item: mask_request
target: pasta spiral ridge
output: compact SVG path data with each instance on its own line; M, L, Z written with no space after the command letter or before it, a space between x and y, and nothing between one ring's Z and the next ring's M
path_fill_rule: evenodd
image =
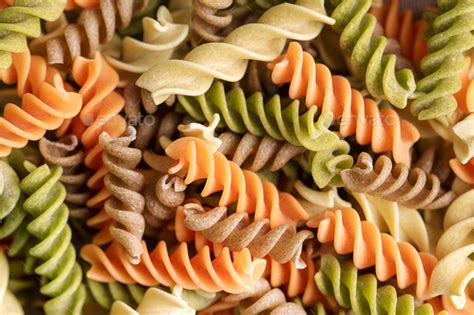
M0 227L0 240L3 239L13 233L21 224L25 216L25 212L22 206L22 198L19 179L13 168L7 163L3 161L0 161L0 218L1 222Z
M64 202L66 195L66 189L59 181L63 171L59 166L51 169L45 164L37 168L30 166L30 174L23 179L20 184L22 190L27 196L23 205L26 212L33 218L27 227L28 232L40 241L29 250L29 254L43 262L35 269L35 273L46 279L39 292L52 298L44 305L45 314L80 314L85 298L85 289L81 283L82 279L82 270L76 259L76 253L71 241L71 230L67 222L68 216L68 209Z
M101 282L109 283L115 281L127 284L138 283L145 286L154 286L158 284L169 286L179 285L186 289L194 290L198 288L208 292L214 292L223 291L231 293L239 293L251 289L255 282L262 276L266 263L263 259L252 259L248 249L232 254L225 248L212 261L209 247L204 246L194 257L190 258L187 243L181 243L173 253L169 254L164 241L160 241L152 252L148 253L146 245L142 243L144 249L140 262L137 266L130 263L119 244L114 242L104 251L96 245L90 244L83 247L80 256L92 265L87 274L88 278Z
M363 152L359 156L357 161L353 168L341 172L342 179L349 190L362 193L366 193L382 197L387 200L397 202L409 208L431 210L443 208L450 204L457 195L452 191L446 191L441 187L441 183L438 177L433 174L428 174L420 168L410 168L401 163L394 165L389 157L381 155L374 163L369 154Z
M88 8L82 10L76 23L68 24L58 36L51 38L46 41L46 50L49 64L63 64L67 62L74 62L76 57L83 56L91 58L99 51L100 45L111 41L115 32L116 28L123 29L129 25L134 15L140 12L148 5L148 1L132 0L101 0L98 7Z
M306 314L305 310L302 307L295 303L287 302L285 295L280 289L271 287L267 280L261 279L256 282L254 290L250 292L246 292L238 294L234 294L223 297L222 301L239 305L239 313L242 315L246 315L259 314L264 312L268 312L272 315L282 315L289 314L302 315Z
M444 231L439 240L436 247L436 256L441 260L435 267L431 276L430 287L429 293L433 296L444 294L443 299L443 304L449 312L465 311L461 314L467 314L473 310L474 302L469 293L473 287L472 279L473 277L474 263L472 259L472 253L474 253L473 237L472 233L474 228L474 207L472 202L474 195L474 190L471 189L460 196L451 203L446 212L443 223Z
M192 19L192 26L195 32L203 39L208 42L219 42L225 39L224 37L217 35L218 31L228 26L232 21L232 15L228 13L222 15L217 13L220 10L227 9L233 4L233 0L220 0L216 1L202 0L193 0L192 3L193 8Z
M394 54L386 54L387 38L383 36L374 36L377 20L372 14L368 13L370 9L372 0L331 0L336 6L331 16L336 22L333 27L341 36L340 41L340 45L343 51L350 56L354 71L356 76L365 80L366 86L371 95L378 99L386 99L393 105L399 108L406 108L408 100L414 93L416 85L413 73L408 69L404 69L397 71L395 69L397 58Z
M222 244L233 251L240 250L244 248L248 248L253 257L263 258L267 255L279 263L286 263L291 260L295 261L298 268L304 268L305 264L300 257L302 250L304 241L313 237L313 235L310 231L304 230L297 232L295 228L288 224L281 225L274 228L270 228L268 219L255 220L251 223L247 213L235 213L227 216L227 207L216 207L206 212L203 207L196 203L186 203L182 208L185 215L184 222L185 227L190 230L202 235L206 239L214 243ZM198 237L196 234L196 242Z
M123 246L131 262L136 265L139 262L140 256L143 250L141 242L144 233L145 225L144 217L142 213L145 207L145 199L141 193L145 183L144 175L135 170L142 158L142 152L138 149L128 147L136 136L135 129L129 126L128 135L115 139L111 139L107 133L101 133L99 140L103 148L103 162L108 171L104 178L104 183L105 187L110 193L113 196L107 200L104 205L105 212L113 222L109 229L112 238Z
M338 136L328 130L332 117L330 113L325 113L316 119L317 109L310 109L300 116L299 102L295 101L283 109L279 95L274 96L265 104L262 93L255 93L247 99L242 89L236 88L226 94L223 82L217 80L205 94L195 97L178 96L179 105L193 118L201 122L206 121L211 122L215 113L221 117L218 127L228 127L233 133L242 134L247 132L260 137L267 135L279 141L286 141L295 146L302 146L309 150L316 151L330 148L332 143L338 140Z
M74 92L68 92L68 87L54 68L48 67L44 59L39 56L31 55L28 49L22 53L14 53L12 57L12 63L10 67L4 70L0 70L0 80L7 84L17 83L17 94L22 97L21 107L9 102L4 108L3 115L0 119L0 156L4 157L10 154L12 148L20 148L25 147L29 140L38 140L43 137L47 130L53 130L59 128L64 120L74 117L82 108L82 100L80 95Z
M421 64L421 70L425 76L417 82L417 91L419 94L410 106L411 110L420 120L424 120L438 118L454 111L457 107L456 99L453 95L461 89L461 81L459 78L463 70L465 61L464 53L474 47L474 36L472 33L474 30L474 9L473 2L469 0L451 0L449 1L438 1L441 10L440 14L435 16L431 26L434 33L428 40L428 48L429 54L422 59Z
M112 306L115 301L121 301L129 305L136 306L142 299L145 293L146 289L140 285L134 284L125 285L120 283L115 282L109 283L101 283L90 279L86 279L87 287L91 297L101 306L108 311Z
M450 165L453 171L460 179L469 184L474 184L474 157L473 157L465 164L461 163L461 161L457 159L451 159L450 161Z
M310 110L315 107L333 113L334 118L340 120L339 131L342 137L355 136L358 143L364 145L371 144L373 151L377 153L392 151L396 161L410 164L410 148L419 138L419 133L415 126L399 117L393 109L379 109L376 102L363 96L359 91L352 89L348 80L341 76L333 76L327 66L315 62L312 56L308 53L303 51L301 45L293 41L289 46L288 51L270 64L273 69L272 76L272 81L277 84L290 83L289 92L290 98L295 99L305 97L305 103Z
M427 27L427 23L422 19L414 20L414 12L410 9L406 9L400 12L400 0L389 0L388 5L384 5L380 7L372 7L370 13L374 15L377 19L378 23L382 25L384 35L388 38L396 41L399 46L397 53L397 56L402 56L411 62L411 64L419 68L422 58L427 55L427 41L424 36Z
M84 151L76 150L79 144L77 136L70 134L55 142L51 141L46 138L41 138L39 142L39 150L44 159L47 164L60 166L64 171L60 179L61 183L67 188L66 202L70 208L70 217L82 218L88 216L90 211L85 205L90 196L89 192L85 191L85 187L90 174L86 171L81 170L84 160Z
M215 78L232 82L239 81L245 74L249 60L270 61L277 57L282 51L287 39L302 40L309 40L315 38L320 32L324 24L330 24L335 21L326 16L323 1L305 0L298 0L296 4L284 3L270 8L258 19L257 23L244 24L231 32L222 43L210 43L196 47L181 60L171 60L160 62L142 75L137 81L137 85L150 91L156 104L162 103L169 95L178 94L195 96L202 94L208 90Z
M270 171L277 171L283 167L292 159L300 155L305 151L303 147L293 145L286 142L282 142L274 139L269 136L265 136L261 138L251 134L247 133L241 136L231 132L225 132L218 136L222 143L218 150L239 166L243 165L248 169L252 171L258 171L267 166Z
M363 269L374 266L377 278L381 281L385 281L395 276L399 288L403 289L416 283L416 296L421 300L426 300L428 296L429 282L432 270L437 262L437 258L426 252L419 252L411 245L405 242L397 242L390 235L380 232L376 225L367 221L362 221L356 211L351 208L345 208L338 210L328 211L307 222L308 227L317 228L317 238L319 242L324 243L334 242L334 249L339 254L353 253L353 261L357 269Z
M222 192L219 201L219 206L228 206L236 201L236 211L253 214L256 220L265 218L269 219L271 228L287 223L294 226L299 220L307 218L307 213L293 196L285 192L281 192L271 183L260 179L254 172L243 170L232 161L228 161L222 153L218 152L212 153L209 144L195 137L183 137L171 143L166 149L166 154L171 158L178 161L169 170L170 175L185 171L185 185L205 178L205 185L200 194L204 197L216 192Z
M396 288L390 285L386 285L382 287L378 287L377 278L372 274L358 275L358 271L351 262L340 263L336 257L329 255L324 255L321 259L321 264L320 269L315 276L315 280L319 289L325 295L334 297L339 305L345 308L351 309L353 313L357 315L370 314L386 314L390 315L401 314L408 315L412 314L427 315L431 315L435 314L433 308L430 304L416 305L413 297L408 294L401 296L397 296ZM448 313L444 311L436 314L448 315Z
M0 69L6 69L11 65L12 61L11 53L21 53L28 49L27 44L27 37L39 37L41 34L41 29L40 20L54 21L60 16L66 3L66 0L41 0L39 1L31 0L25 1L14 1L12 5L1 9L0 14L0 38L2 45L0 52Z

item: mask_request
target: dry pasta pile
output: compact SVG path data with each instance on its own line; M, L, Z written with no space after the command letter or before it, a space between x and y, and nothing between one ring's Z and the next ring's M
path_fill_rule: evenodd
M0 0L0 314L222 315L379 314L395 315L474 314L474 0L401 1L391 0Z

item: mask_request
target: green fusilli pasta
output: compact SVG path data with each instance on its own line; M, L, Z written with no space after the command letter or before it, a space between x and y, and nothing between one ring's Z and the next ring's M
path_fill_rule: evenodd
M142 299L145 293L147 288L137 284L129 285L122 284L117 282L109 283L101 283L90 279L86 279L86 283L89 295L102 307L109 311L114 301L121 301L132 307L136 307Z
M421 60L421 69L425 77L417 82L417 90L420 94L411 105L411 111L421 120L434 119L453 112L457 106L454 94L461 89L461 82L459 76L464 67L465 60L464 53L474 47L474 0L438 0L438 5L442 12L438 15L430 15L432 34L428 41L428 49L430 53Z
M21 191L19 178L13 168L9 164L4 161L0 160L0 227L0 239L3 239L13 233L20 225L23 221L25 214L22 205Z
M407 315L411 314L424 315L435 314L431 305L427 303L416 307L413 296L408 294L402 296L398 296L395 287L388 285L378 288L377 279L373 274L358 275L358 271L351 262L340 263L335 256L326 255L321 258L321 265L320 270L316 273L315 278L316 283L320 291L327 296L333 296L341 307L351 309L354 314L366 315L371 314L385 314L389 315L402 314ZM448 314L444 311L438 314Z
M365 80L367 88L371 95L378 99L386 99L393 105L399 108L406 108L408 97L411 97L416 87L414 76L410 69L403 69L399 71L395 69L397 58L395 54L385 54L385 50L387 45L387 38L383 36L374 36L377 21L374 15L368 13L372 5L372 0L331 0L336 7L331 16L337 21L333 26L334 30L340 34L340 45L345 54L350 56L351 63L356 76Z
M41 29L40 20L54 21L61 15L67 0L14 0L13 5L0 10L0 69L4 69L10 66L12 60L11 53L19 53L28 49L27 44L27 36L32 37L39 37L41 34Z
M45 314L80 314L85 298L85 289L81 283L82 279L82 270L76 260L76 253L71 241L71 229L67 223L68 217L68 209L64 202L66 195L66 190L59 180L63 170L58 166L51 170L46 164L36 168L30 162L27 167L31 173L20 182L21 191L28 196L23 204L25 211L33 218L27 227L27 231L39 241L29 250L29 254L42 263L35 269L35 273L43 277L44 281L40 291L44 295L51 297L44 305Z
M205 94L196 97L178 96L179 103L184 110L196 120L201 122L206 121L210 122L215 112L221 116L219 127L227 126L231 131L240 134L248 132L254 135L261 137L268 135L277 140L286 141L297 146L302 146L309 150L316 151L330 149L334 141L338 141L339 137L334 133L328 130L332 119L332 113L324 112L316 119L317 107L313 107L300 116L299 109L299 101L294 101L283 110L279 95L274 96L265 104L262 94L257 92L246 99L242 89L236 88L226 94L223 83L217 80Z

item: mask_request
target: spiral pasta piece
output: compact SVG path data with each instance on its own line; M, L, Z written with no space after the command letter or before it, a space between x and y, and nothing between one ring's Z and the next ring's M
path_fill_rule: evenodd
M291 260L295 261L298 268L304 268L305 264L300 257L304 241L313 237L312 232L304 230L298 232L290 225L286 224L278 226L274 228L270 228L268 219L250 221L247 213L235 213L227 216L227 207L216 207L206 212L203 207L196 203L186 203L182 208L184 215L184 224L186 228L197 233L195 236L196 243L201 236L213 243L221 244L233 251L240 250L244 248L248 248L253 257L263 258L267 255L279 263L286 263Z
M249 251L245 249L231 255L230 251L225 248L212 261L209 247L203 247L194 257L190 258L186 243L181 243L173 253L169 254L164 241L160 241L153 251L149 254L144 243L140 262L137 266L130 264L124 252L118 243L114 242L104 251L95 245L89 244L83 247L80 256L92 265L87 274L88 278L98 281L108 283L115 281L127 284L137 283L147 286L161 284L168 286L180 285L184 288L193 290L199 288L208 292L214 292L223 291L231 293L240 293L247 290L251 290L256 281L262 276L266 264L265 260L259 259L252 260Z
M101 0L98 7L87 8L82 10L76 23L68 24L56 37L50 38L46 41L46 50L49 64L63 64L67 62L74 62L76 57L83 56L90 58L94 56L99 49L100 45L111 41L115 32L116 28L122 29L128 26L132 20L132 16L139 13L148 5L148 1L132 0Z
M224 40L224 37L217 35L218 31L229 25L232 21L232 15L228 13L224 14L218 14L218 11L228 8L232 5L233 1L229 0L210 1L208 0L193 0L192 3L193 10L192 15L192 26L194 31L203 39L208 42L219 42Z
M109 283L101 283L90 279L86 279L86 284L91 297L101 306L108 311L111 308L115 301L120 301L127 304L127 305L136 306L140 303L146 291L145 287L135 284L126 285L119 283L115 282Z
M129 36L105 49L106 59L115 69L127 72L140 74L146 71L160 61L167 60L170 58L174 50L186 39L189 29L188 25L175 23L171 14L165 6L161 6L158 10L156 20L145 16L142 21L143 25L143 40L141 41Z
M27 227L28 232L37 239L38 243L29 250L30 255L40 260L41 264L35 269L35 273L44 278L40 292L44 295L52 298L44 304L44 310L46 314L80 314L85 298L85 290L82 284L82 270L77 261L74 247L71 242L71 229L67 223L68 215L68 209L64 202L66 195L65 187L59 182L63 170L59 167L51 169L45 164L35 169L32 165L30 169L31 173L22 180L20 184L23 193L28 196L23 204L24 209L33 218Z
M471 158L466 164L462 164L458 159L451 159L450 161L450 165L453 171L460 179L469 184L474 184L474 158Z
M156 288L149 288L146 292L135 311L130 306L123 302L119 301L114 302L111 309L110 315L135 315L158 314L163 314L167 313L169 314L192 315L196 314L195 310L190 307L181 297L165 292Z
M472 33L474 30L474 7L472 1L456 0L449 1L438 1L438 5L441 11L439 14L435 14L431 26L434 34L428 39L428 48L429 54L422 59L421 64L421 70L425 76L417 82L417 91L419 94L410 106L411 110L420 120L424 120L438 118L454 111L457 106L456 100L453 95L461 89L461 81L459 78L464 66L465 60L464 53L474 47L474 36Z
M7 287L9 283L9 279L10 275L9 266L7 258L2 248L0 248L0 312L3 314L16 314L23 315L24 313L21 305L15 296Z
M299 220L307 218L307 213L292 195L283 192L279 192L275 186L269 182L263 181L253 172L241 169L234 162L228 161L222 153L218 152L213 153L207 143L197 138L191 137L183 137L171 143L166 149L166 154L171 158L178 161L169 170L170 175L186 171L185 185L203 179L207 181L200 195L204 197L213 193L222 191L219 201L219 206L228 206L236 201L236 211L253 214L256 220L265 218L269 219L271 228L284 224L295 225Z
M416 86L413 73L408 69L396 70L397 57L393 54L387 54L386 50L387 44L387 38L383 36L375 36L375 32L377 21L375 17L369 13L372 2L371 0L360 0L356 1L346 0L333 0L332 3L336 5L331 17L337 21L333 26L334 30L340 34L340 45L343 51L349 56L356 76L364 80L367 88L371 95L378 99L386 99L393 105L399 108L405 108L407 105L407 100L412 96Z
M377 153L392 151L396 161L410 164L410 148L419 138L419 133L415 126L407 121L401 119L393 109L379 109L375 101L365 98L359 91L352 89L348 80L341 76L332 76L328 67L322 64L316 63L310 54L303 51L301 45L293 41L289 46L288 51L270 64L273 69L272 76L272 81L277 84L290 83L289 94L291 99L305 98L306 105L310 110L316 106L322 108L323 112L328 111L332 113L334 118L340 121L339 130L342 137L355 136L358 143L364 145L371 144L373 151Z
M298 0L296 4L284 3L270 8L254 23L242 25L231 32L222 43L211 43L196 47L181 60L172 60L160 62L142 75L135 84L150 91L156 104L160 104L172 94L179 94L195 96L202 94L210 88L214 78L232 82L238 81L244 76L249 60L270 61L276 58L282 52L287 39L302 40L309 40L315 38L320 32L324 24L331 24L335 21L326 16L323 1L305 0Z
M85 190L86 183L91 174L81 169L84 161L84 152L77 149L79 143L76 135L67 135L58 141L54 142L42 137L39 142L39 150L44 159L47 164L60 166L63 170L63 174L60 179L61 183L65 186L67 191L66 202L70 208L70 217L83 218L89 216L90 211L85 205L90 196L89 192Z
M221 301L233 304L238 306L239 312L242 315L248 315L264 313L264 312L273 315L282 315L289 314L302 315L306 314L305 310L302 307L295 303L287 302L285 295L280 289L271 287L267 280L261 279L256 283L253 291L237 294L233 294L223 297Z
M474 241L472 232L474 228L474 208L472 202L474 195L474 190L469 190L460 196L449 206L444 218L444 231L440 238L436 247L436 255L440 260L434 269L431 277L429 293L433 296L444 294L443 299L443 303L447 309L453 312L453 314L466 314L472 310L474 306L474 302L470 294L473 289L474 262L471 255L474 251Z
M441 185L439 178L433 174L428 174L419 168L410 168L401 163L393 165L391 160L386 156L381 156L373 163L371 156L364 152L359 155L357 162L353 168L341 172L342 179L349 190L362 193L366 193L382 197L387 200L397 202L409 208L430 210L443 208L450 204L452 200L457 196L453 191L444 191Z
M295 146L302 146L309 150L316 151L330 148L333 142L338 141L338 136L328 130L331 119L331 113L326 113L316 118L317 108L311 109L300 115L299 102L295 101L283 109L279 95L274 96L265 104L261 93L256 93L246 99L242 90L237 88L226 94L223 83L217 80L205 94L195 97L178 96L179 105L193 118L200 122L205 121L211 122L216 112L221 118L218 127L228 127L233 133L242 134L247 132L260 137L267 135L279 141L286 141Z
M54 21L60 16L66 3L66 0L42 0L38 1L33 0L15 1L10 5L0 10L0 32L1 30L0 40L2 44L0 51L0 69L6 69L12 64L12 53L21 53L28 50L27 43L27 37L39 37L41 34L41 20Z
M13 233L20 225L23 221L25 214L22 205L21 191L19 178L13 168L7 163L3 161L0 161L0 218L1 222L0 229L0 239L3 239Z
M408 59L415 66L419 69L422 58L428 54L427 49L427 42L424 36L427 26L426 22L422 18L414 22L414 12L410 9L406 9L400 12L400 0L389 0L388 4L377 8L373 6L370 11L377 19L378 22L382 25L385 37L398 41L400 51L400 55Z
M287 164L290 160L300 155L305 151L303 147L295 146L288 143L275 140L269 136L261 138L249 133L244 134L242 137L232 132L226 132L219 135L219 139L223 141L218 150L239 166L243 165L248 169L252 171L258 171L266 166L271 171L277 171Z
M59 128L64 120L74 117L82 108L82 100L80 95L74 92L69 92L58 72L53 68L47 66L45 60L39 56L31 55L27 50L21 53L14 53L12 57L12 63L10 67L4 70L0 70L0 80L7 84L17 83L17 94L22 97L22 107L9 103L4 107L3 115L0 119L0 157L8 156L13 148L21 148L27 145L28 140L38 140L43 137L47 130L53 130Z
M395 276L399 287L403 289L416 283L416 296L421 300L428 299L429 282L432 270L437 262L437 258L426 252L417 252L413 246L405 242L396 242L390 235L380 232L376 225L367 221L362 221L356 211L350 207L334 211L328 211L310 220L307 224L310 227L318 229L317 236L318 241L322 243L334 242L334 249L339 254L353 253L353 261L357 269L363 269L374 266L377 278L381 281L385 281Z
M351 262L340 263L336 257L329 255L324 255L321 259L321 264L320 269L315 276L315 280L321 292L327 296L334 296L338 304L345 308L351 309L353 313L357 315L368 314L386 314L390 315L401 314L407 315L414 314L425 315L439 314L448 315L446 311L436 313L431 305L427 303L420 305L416 305L413 296L406 294L399 297L396 290L392 285L386 285L382 287L378 287L377 278L372 274L358 275L358 271Z

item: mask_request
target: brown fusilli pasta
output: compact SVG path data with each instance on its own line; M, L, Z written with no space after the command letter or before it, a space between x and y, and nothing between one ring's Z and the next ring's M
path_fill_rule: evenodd
M218 137L223 141L218 150L238 165L256 172L266 166L271 171L275 171L280 169L288 163L292 159L302 154L305 151L303 147L293 145L287 142L279 141L269 136L260 137L247 133L242 136L231 132L225 132Z
M411 208L430 210L442 208L450 204L455 197L455 193L451 191L445 192L441 187L440 179L435 174L428 174L420 168L411 168L401 163L394 165L389 157L382 155L374 163L371 156L367 153L363 152L359 156L356 164L350 169L341 172L342 178L347 188L352 191L371 194L379 196L387 200L394 201Z
M68 135L54 142L43 137L39 142L39 149L41 154L49 165L57 165L62 167L63 171L60 180L65 186L67 190L66 201L70 208L70 216L77 218L84 218L89 216L90 210L86 207L86 203L91 195L87 190L86 185L87 181L90 176L88 172L83 170L84 152L77 149L79 143L76 135Z
M269 219L261 219L250 222L249 217L247 213L237 213L227 216L227 207L216 207L206 212L203 207L196 203L188 203L183 206L183 210L185 215L184 224L186 228L192 231L199 232L203 237L212 242L221 244L233 251L248 248L253 257L262 258L268 255L274 260L280 263L285 263L293 259L299 268L305 267L305 263L300 259L303 243L306 239L312 238L313 234L307 230L296 232L295 228L288 224L283 224L270 229ZM198 241L200 235L196 235L196 241Z
M234 0L192 0L193 13L192 14L192 26L196 34L206 41L209 42L215 42L222 41L224 37L218 35L218 31L228 26L232 21L232 14L217 14L219 10L225 9L231 6Z

